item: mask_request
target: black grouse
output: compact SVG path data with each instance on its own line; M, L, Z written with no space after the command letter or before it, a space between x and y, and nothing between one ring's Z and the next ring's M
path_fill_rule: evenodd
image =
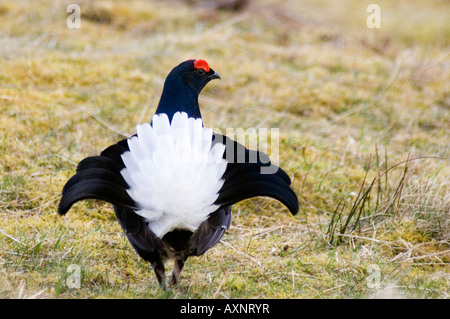
M295 215L299 209L297 197L290 187L290 178L282 169L271 163L267 155L259 151L249 150L244 146L203 126L198 100L199 93L211 79L220 79L219 75L203 59L185 61L174 68L169 74L165 82L161 98L152 122L137 126L137 134L108 147L98 156L87 157L78 164L76 174L68 180L63 189L58 212L64 216L75 202L86 199L98 199L112 203L118 220L132 246L139 256L150 263L161 286L166 289L165 263L169 258L174 260L171 283L177 285L185 261L191 256L200 256L217 243L231 224L231 206L239 201L256 196L267 196L279 200Z

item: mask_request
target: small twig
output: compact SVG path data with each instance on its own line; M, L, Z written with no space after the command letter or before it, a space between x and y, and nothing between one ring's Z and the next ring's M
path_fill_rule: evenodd
M122 137L128 138L130 135L115 128L105 122L101 119L93 112L87 108L82 106L76 105L59 100L55 101L61 105L66 106L83 111L87 112L87 113L101 124L107 128L118 134L124 136Z
M225 282L227 277L225 276L225 272L224 274L220 284L219 285L215 293L213 294L212 299L216 299L218 295L219 294L221 289Z
M126 138L130 137L130 135L121 131L120 131L113 127L109 125L102 120L95 114L92 112L88 111L91 116L101 124L107 128L120 135L121 135Z
M397 260L406 255L410 256L413 250L418 248L422 246L427 243L422 243L415 246L411 247L406 251L402 253L399 254L390 260L392 262ZM403 239L404 244L408 244L404 241Z
M327 289L322 292L323 293L333 290L337 289L341 287L345 286L345 284L343 284Z
M35 299L40 295L45 292L48 288L46 288L29 297L29 299Z
M4 231L5 230L0 229L0 232L10 239L17 243L18 243L23 246L25 246L25 244L21 242L21 241L17 239L12 236L11 236Z
M335 234L338 236L353 238L368 240L373 242L377 242L380 243L384 241L382 241L377 239L366 237L354 235L344 234Z
M244 13L242 14L234 17L224 21L218 24L204 33L200 36L197 37L195 42L201 42L203 41L210 36L215 34L223 29L229 28L230 27L250 17L248 13Z
M138 120L138 123L143 123L144 119L147 114L150 107L151 106L150 103L146 103L142 109Z
M409 260L422 259L432 257L439 255L446 254L450 253L450 250L447 250L445 251L433 253L426 255L419 256L413 257L411 257L405 260Z
M26 281L22 280L19 285L19 290L18 294L17 299L22 299L23 297L23 295L25 287L25 282Z
M240 251L234 247L230 244L221 240L220 241L220 242L231 248L237 252L238 253L248 258L258 264L258 266L262 267L263 266L258 260L251 256L241 251Z
M258 238L256 237L260 237L267 234L275 231L281 228L282 230L283 226L284 225L278 225L280 226L275 226L270 228L267 230L259 232L259 233L254 234L253 233L251 237Z

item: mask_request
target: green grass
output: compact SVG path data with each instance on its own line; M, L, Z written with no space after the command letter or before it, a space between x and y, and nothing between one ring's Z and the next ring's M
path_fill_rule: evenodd
M450 298L450 171L449 158L450 132L449 59L450 24L448 16L450 5L447 1L417 1L405 3L378 1L382 11L381 29L366 28L368 1L253 1L248 9L238 12L216 11L199 5L187 6L181 2L123 1L81 1L81 29L66 28L68 2L8 1L0 3L0 298L376 298L381 297ZM188 58L204 58L223 78L208 85L200 98L205 125L219 129L261 127L280 129L280 164L291 177L301 205L300 213L293 218L280 203L258 197L235 205L232 226L218 245L201 257L188 259L179 287L161 292L148 264L138 258L121 231L110 205L92 200L76 204L64 218L55 213L62 188L80 160L135 132L135 125L149 120L159 99L164 79L172 67ZM81 288L69 288L70 265L80 266Z

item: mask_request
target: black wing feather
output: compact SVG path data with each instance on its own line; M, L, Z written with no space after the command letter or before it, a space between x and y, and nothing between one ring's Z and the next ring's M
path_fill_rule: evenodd
M211 214L209 218L201 224L193 234L190 240L192 247L194 255L199 256L203 254L208 250L214 246L222 237L224 235L225 231L229 229L231 222L231 206L226 206L228 207L221 208Z
M219 195L215 203L223 207L232 205L242 200L257 196L267 196L278 200L284 204L290 211L293 215L297 214L299 209L298 198L290 186L291 181L288 175L280 168L270 162L269 158L265 153L252 150L248 150L245 146L225 136L218 134L214 134L214 143L223 143L226 147L224 157L228 162L226 170L223 176L224 184L219 192ZM274 174L262 174L262 169L269 169Z

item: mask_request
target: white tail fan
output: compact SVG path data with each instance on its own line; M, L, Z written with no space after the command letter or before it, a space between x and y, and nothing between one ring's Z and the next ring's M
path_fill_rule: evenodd
M144 124L137 126L137 136L128 139L129 151L122 154L122 159L126 167L120 172L129 186L128 193L141 209L135 212L147 220L150 229L160 238L173 229L187 229L193 231L213 212L219 207L214 203L223 184L222 177L228 164L223 158L225 145L218 143L211 148L213 133L212 129L202 127L202 119L188 118L186 113L176 112L171 124L166 114L153 115L152 125Z

